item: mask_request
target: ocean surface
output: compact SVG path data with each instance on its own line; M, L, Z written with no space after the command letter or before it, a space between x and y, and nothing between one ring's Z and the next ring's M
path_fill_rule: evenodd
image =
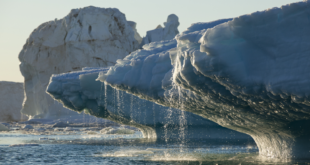
M184 144L160 142L154 142L143 139L141 131L135 130L135 134L102 134L100 131L101 128L93 127L78 127L61 129L59 128L54 129L47 125L41 124L33 125L35 129L27 130L23 130L21 124L12 124L9 132L0 132L0 164L90 164L121 165L126 164L130 165L141 164L157 165L159 164L180 165L195 164L199 165L206 164L214 165L227 164L237 165L244 164L310 164L310 162L304 161L277 160L271 159L263 159L258 156L258 148L254 145L239 145L241 144L224 145L216 144L216 145L200 143L196 144Z

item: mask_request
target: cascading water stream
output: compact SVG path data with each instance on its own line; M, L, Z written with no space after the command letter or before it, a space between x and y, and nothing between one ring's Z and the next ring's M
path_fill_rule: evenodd
M105 83L101 82L101 84L99 96L99 103L100 105L102 101L102 97L103 93L102 95L103 91L102 93L103 87L104 85L105 87ZM99 127L98 119L97 117L95 122L97 123L97 127ZM100 111L100 107L98 105L98 113ZM105 92L106 94L106 89ZM105 101L105 98L104 99Z
M132 121L134 117L133 114L134 114L133 111L133 98L134 100L133 95L130 95L130 106L129 104L130 108L130 118Z
M168 138L169 124L170 126L172 119L171 121L172 111L171 106L168 110L168 113L166 118L167 120L167 122L164 126L164 131L165 135L164 136L166 144L166 148L169 148L169 143L168 145L169 137ZM164 151L164 155L166 159L171 155L167 152L169 151Z
M181 106L180 110L181 109L179 116L179 130L180 146L180 152L184 152L184 147L186 144L186 138L185 140L187 122L185 114L183 110L183 102L182 100L183 96L181 90L180 86L179 88L178 86L179 100L179 105Z
M155 108L155 104L153 104L152 107L153 117L153 121L154 127L156 130L156 118L155 114L156 116Z
M104 100L104 107L107 107L107 85L108 84L104 83L104 97L105 95ZM104 124L106 128L107 126L107 122L105 119L105 124Z

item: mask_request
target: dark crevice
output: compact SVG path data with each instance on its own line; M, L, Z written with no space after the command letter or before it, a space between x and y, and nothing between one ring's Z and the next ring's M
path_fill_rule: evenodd
M117 25L119 28L122 34L123 34L124 29L123 25L122 27L121 25L117 18L115 16L114 19L117 24Z
M88 32L90 37L92 37L91 34L92 27L90 26L89 25Z
M81 24L80 20L76 21L78 22L80 26L82 26L82 22Z

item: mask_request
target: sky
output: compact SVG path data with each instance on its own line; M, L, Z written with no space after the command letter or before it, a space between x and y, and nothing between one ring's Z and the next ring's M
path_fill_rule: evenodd
M23 82L24 79L19 70L19 64L18 55L30 34L33 30L43 23L51 20L64 18L69 13L71 9L82 8L88 6L94 6L104 8L117 8L126 15L126 19L137 23L137 28L138 32L141 36L145 36L146 31L156 28L159 24L163 25L169 14L176 14L179 18L180 25L178 30L182 32L193 23L200 22L206 22L226 18L238 17L238 16L264 10L269 8L278 7L287 4L300 1L302 0L152 0L154 1L146 0L49 0L0 0L0 81L8 81Z

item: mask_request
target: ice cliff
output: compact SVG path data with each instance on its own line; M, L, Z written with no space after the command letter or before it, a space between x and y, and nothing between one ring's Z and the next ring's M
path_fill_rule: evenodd
M21 113L22 105L24 97L23 83L13 82L4 81L0 81L0 122L15 122L20 121L27 120L27 116L22 115Z
M22 109L22 113L32 117L58 117L62 115L72 115L76 114L71 111L65 110L48 95L45 92L50 76L53 74L69 72L79 70L83 67L105 67L114 65L117 59L121 59L131 52L138 48L141 40L136 31L134 22L127 22L124 14L117 9L107 8L108 9L93 7L92 6L79 9L74 9L66 16L63 19L50 21L42 24L31 33L19 55L20 65L20 70L24 78L25 95L24 102Z
M99 80L116 88L162 105L192 112L226 127L251 135L258 146L260 155L275 158L310 159L310 153L310 109L310 79L308 71L310 58L310 20L310 1L304 1L241 16L212 28L191 32L190 30L177 36L175 40L154 43L144 46L145 50L139 50L132 53L105 72L100 73ZM201 25L197 24L193 26L199 27Z
M253 141L251 137L220 126L208 120L194 114L176 109L161 106L149 101L141 99L135 96L126 93L126 92L114 89L97 80L99 72L106 72L110 68L84 68L83 71L80 71L57 75L53 75L49 85L47 91L54 99L62 103L65 107L78 112L83 111L91 115L111 120L118 123L136 127L140 129L147 140L151 140L187 143L202 142L198 140L207 140L209 142L221 142L222 144L228 142L252 143Z
M141 45L142 46L149 43L159 41L166 40L170 40L174 38L177 34L179 34L178 28L179 24L178 17L174 14L170 14L167 19L167 22L164 22L164 27L163 27L160 25L159 25L153 30L147 31L147 35L144 37L143 37Z

